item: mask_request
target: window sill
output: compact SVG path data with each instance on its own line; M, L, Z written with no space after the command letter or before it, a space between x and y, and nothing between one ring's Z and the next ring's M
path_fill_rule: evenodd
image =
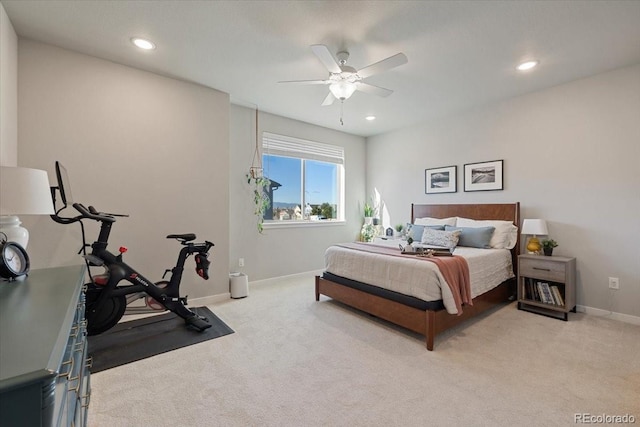
M343 220L329 221L323 221L283 221L263 222L263 228L266 229L294 228L315 227L340 226L344 226L347 222Z

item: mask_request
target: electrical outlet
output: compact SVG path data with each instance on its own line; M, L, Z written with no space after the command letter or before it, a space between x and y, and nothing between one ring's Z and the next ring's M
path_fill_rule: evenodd
M239 267L244 267L245 265L245 259L243 258L239 258L238 263Z
M619 289L619 278L613 277L609 277L609 288L612 289Z

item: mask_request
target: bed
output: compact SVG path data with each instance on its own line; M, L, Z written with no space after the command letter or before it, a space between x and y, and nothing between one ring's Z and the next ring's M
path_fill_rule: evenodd
M315 278L315 293L316 301L320 301L320 295L324 295L335 300L423 335L428 350L433 351L435 337L444 331L456 326L477 315L513 299L517 274L517 255L520 244L518 232L514 235L515 245L509 250L502 250L510 260L510 274L504 281L477 291L478 287L482 289L482 283L479 283L474 271L470 268L471 282L476 281L471 304L465 304L459 312L451 308L451 304L446 304L446 298L430 298L426 301L402 289L393 288L392 283L385 287L350 278L348 273L335 274L327 270ZM419 218L442 218L459 217L477 220L496 220L509 221L517 227L519 223L519 203L508 204L413 204L411 208L411 224ZM399 258L398 262L407 262ZM352 249L344 247L339 250ZM385 255L376 254L379 258Z

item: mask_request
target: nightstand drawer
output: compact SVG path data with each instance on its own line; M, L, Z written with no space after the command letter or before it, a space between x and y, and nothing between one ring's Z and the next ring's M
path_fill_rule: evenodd
M519 268L519 274L524 277L532 277L540 279L564 283L566 279L565 264L542 259L538 260L530 259L521 260Z

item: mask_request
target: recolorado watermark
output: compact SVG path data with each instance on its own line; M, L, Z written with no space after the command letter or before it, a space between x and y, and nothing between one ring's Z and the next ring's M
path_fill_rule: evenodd
M636 424L636 417L632 414L614 415L604 414L576 413L574 413L574 423L587 424Z

